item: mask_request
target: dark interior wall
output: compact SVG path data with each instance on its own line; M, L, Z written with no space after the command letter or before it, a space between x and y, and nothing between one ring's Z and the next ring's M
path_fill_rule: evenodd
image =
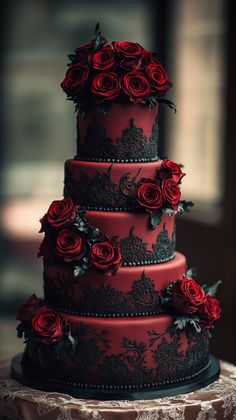
M222 251L225 280L222 295L225 303L224 310L224 328L219 336L224 346L224 355L226 359L236 363L236 326L235 328L236 312L235 298L236 296L236 244L235 240L236 234L236 220L235 216L236 200L236 144L235 137L236 129L235 106L236 84L236 2L231 0L227 2L227 46L226 51L227 69L226 76L227 86L225 98L223 99L224 105L226 122L225 127L225 149L222 158L225 163L224 203L223 201L224 215L222 229L222 234L220 241L223 247L223 253ZM221 262L221 256L215 260Z

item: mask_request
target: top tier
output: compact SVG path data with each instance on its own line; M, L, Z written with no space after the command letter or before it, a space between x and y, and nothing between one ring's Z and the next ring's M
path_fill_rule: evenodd
M77 158L81 160L117 162L140 162L153 161L158 159L157 153L158 147L158 128L157 123L158 105L150 109L139 104L114 104L110 109L109 115L103 115L100 111L95 110L82 118L78 113L77 122Z
M60 83L68 98L74 102L78 111L77 130L77 158L81 160L121 162L143 162L157 160L157 124L158 102L165 102L173 108L173 104L163 97L171 85L166 71L155 54L143 48L140 44L132 42L121 42L115 41L110 44L104 39L97 25L95 29L96 37L87 44L76 48L74 53L69 55L70 62L64 80Z

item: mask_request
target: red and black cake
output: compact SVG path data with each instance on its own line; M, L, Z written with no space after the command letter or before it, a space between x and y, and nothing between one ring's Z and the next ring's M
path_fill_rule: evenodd
M22 382L37 388L66 392L79 397L88 398L118 399L149 398L191 391L212 382L220 375L218 361L209 354L209 339L211 330L221 311L218 301L215 297L216 287L200 286L194 277L194 270L187 270L185 256L175 251L175 216L189 210L192 203L181 199L180 185L184 174L181 165L167 159L158 158L158 105L163 102L174 108L174 104L163 97L171 85L166 71L155 54L132 42L106 42L97 25L95 39L85 45L79 47L69 56L70 62L66 75L61 85L68 98L75 102L77 113L77 152L75 158L65 162L64 198L52 202L47 212L41 219L41 232L45 233L39 251L44 267L44 296L41 300L33 294L17 312L19 337L24 337L26 344L24 355L14 358L11 373Z

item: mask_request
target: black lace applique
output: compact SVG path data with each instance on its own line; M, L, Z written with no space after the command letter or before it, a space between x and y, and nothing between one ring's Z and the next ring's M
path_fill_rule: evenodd
M145 383L152 383L154 379L154 373L152 369L146 367L146 356L147 348L146 344L142 342L138 343L136 340L132 340L127 337L125 337L122 342L122 347L125 351L121 354L108 356L105 357L103 363L98 366L98 371L97 371L99 379L104 385L120 385L120 384L141 386Z
M62 306L62 302L66 302L67 305L74 290L74 286L78 284L78 278L70 276L61 275L57 274L56 278L52 279L47 277L44 272L44 292L45 300L50 303L54 306Z
M196 333L196 329L195 331L194 328L187 328L187 332L188 344L189 346L186 352L187 358L189 362L189 367L191 367L191 365L196 364L197 368L200 369L202 368L202 365L207 364L209 356L209 331L202 329L201 334ZM205 354L202 355L202 359L200 356L203 348L207 349L206 350Z
M66 359L55 358L52 345L43 350L38 343L28 342L23 361L23 367L26 366L48 378L53 378L62 382L72 381L74 386L104 388L113 389L119 387L120 389L149 387L178 382L195 376L207 366L209 356L207 331L203 330L200 334L190 329L186 331L189 348L185 352L182 347L181 333L171 327L161 334L155 331L141 331L144 335L148 334L150 338L148 346L145 342L139 342L129 337L124 337L121 343L121 349L119 353L110 353L110 330L97 331L95 328L91 328L81 322L74 333L77 338L76 352ZM154 368L147 367L147 355L150 349L153 356ZM40 352L46 352L42 360Z
M153 347L152 354L159 367L159 371L158 373L160 381L164 381L167 377L176 380L184 375L188 376L192 374L193 365L198 370L202 369L207 364L209 356L208 343L209 337L207 331L202 330L201 334L197 333L192 327L185 329L188 341L188 348L186 352L182 349L181 335L172 324L163 335L154 331L149 331L150 339L150 347ZM158 341L162 338L161 343L155 346L157 339Z
M125 292L111 286L111 284L106 285L102 283L101 287L97 289L93 288L90 284L81 285L82 297L74 300L69 296L73 296L73 287L79 280L59 279L59 275L55 280L44 278L44 284L45 300L59 310L79 315L96 316L141 316L151 314L158 314L163 313L164 307L160 305L160 297L158 292L155 288L154 281L146 276L144 271L140 278L134 281L130 291Z
M140 162L157 160L157 149L158 131L157 116L152 129L152 133L149 139L143 134L143 129L136 126L134 119L131 119L129 126L123 130L122 135L114 144L111 139L107 135L104 127L95 123L88 127L83 144L80 140L80 136L78 134L77 143L77 158L93 161L94 160L124 162L140 161Z
M91 177L86 172L81 172L79 181L74 180L71 172L66 165L65 169L64 192L64 197L71 197L74 203L78 203L87 209L104 210L131 210L139 208L138 204L137 204L135 192L137 187L136 178L140 171L138 171L137 175L130 179L129 173L124 174L119 181L119 185L111 181L111 176L112 164L106 172L97 171L96 175Z
M171 239L169 238L168 233L164 225L162 230L157 236L157 241L152 245L153 251L147 250L147 244L140 237L133 235L133 228L132 228L128 237L120 240L122 258L122 262L124 266L128 266L143 265L151 264L160 263L168 261L174 257L175 245L176 243L175 230Z

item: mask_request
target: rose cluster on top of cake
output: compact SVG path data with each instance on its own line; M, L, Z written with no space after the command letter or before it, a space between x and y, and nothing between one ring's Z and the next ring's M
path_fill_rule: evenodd
M91 109L95 105L102 105L99 109L103 109L115 102L125 102L137 104L141 103L152 107L163 100L163 96L171 86L167 72L162 64L155 54L145 49L140 44L132 42L120 42L116 41L109 44L107 40L102 36L98 24L95 29L96 38L85 45L77 47L74 54L69 54L70 63L64 79L61 84L62 87L69 99L76 103L76 107L81 114ZM172 102L164 100L170 105L173 106Z

